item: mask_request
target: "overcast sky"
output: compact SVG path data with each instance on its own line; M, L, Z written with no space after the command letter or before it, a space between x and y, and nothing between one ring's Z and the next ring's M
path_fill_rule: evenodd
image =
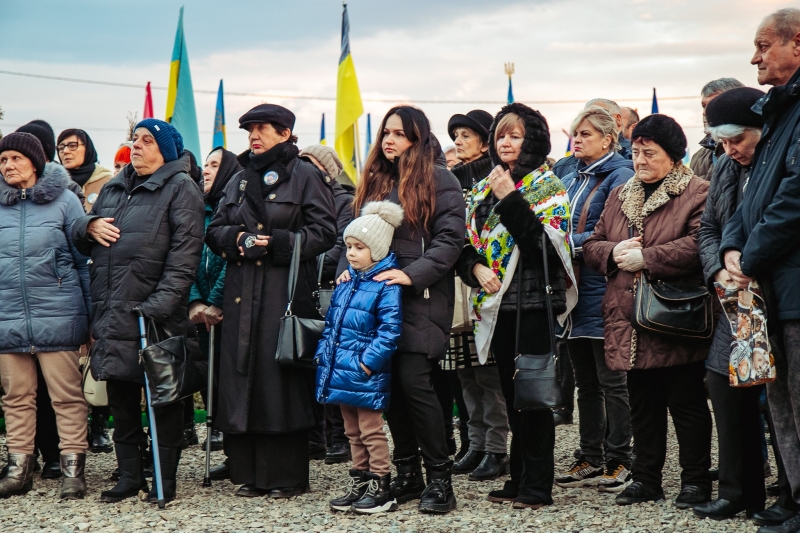
M389 102L365 101L360 128L364 135L366 113L372 113L373 131L393 102L453 101L457 103L420 103L442 144L451 144L445 129L450 116L480 107L495 115L506 98L505 62L515 63L514 97L541 111L550 124L554 158L563 155L567 140L561 130L568 126L583 104L551 102L608 97L648 115L653 86L658 90L660 111L677 119L685 129L693 154L703 134L698 92L705 83L718 77L736 77L748 86L757 86L755 66L750 65L755 30L766 14L797 3L783 0L572 0L484 1L404 0L396 2L353 0L349 2L351 50L363 98ZM115 150L124 139L128 112L142 113L146 82L165 88L181 1L171 0L138 0L134 2L33 0L28 2L0 1L0 70L35 74L135 84L141 88L110 87L0 74L0 105L5 113L0 128L5 134L36 117L49 121L57 132L67 128L84 128L93 138L102 164L110 167ZM221 78L227 91L283 95L335 97L342 3L334 0L279 2L268 0L197 0L185 3L184 23L194 88L215 92ZM318 142L321 114L326 113L328 144L333 145L335 101L227 95L225 101L229 150L246 149L245 133L237 129L239 116L262 101L284 105L296 113L300 147ZM195 94L202 150L210 150L216 95ZM167 91L157 90L153 93L156 118L164 118ZM690 99L668 100L679 96L697 96ZM483 104L459 103L467 101L489 101Z

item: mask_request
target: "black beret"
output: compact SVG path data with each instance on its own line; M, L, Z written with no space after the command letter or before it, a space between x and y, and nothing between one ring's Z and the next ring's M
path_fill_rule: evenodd
M0 139L0 153L9 150L17 151L30 159L35 169L37 178L42 176L46 162L46 156L41 143L35 135L25 132L14 132L5 136Z
M489 134L489 130L493 121L493 117L488 112L481 110L474 110L465 114L457 114L451 117L448 124L448 132L452 140L455 140L455 129L461 127L466 127L474 131L481 136L483 142L488 142Z
M261 104L246 112L239 120L239 128L246 129L247 124L260 124L269 123L282 129L286 129L293 130L295 123L295 115L290 111L282 106L271 104Z
M756 102L766 94L758 89L747 87L741 87L728 90L713 99L706 107L706 117L709 126L714 127L724 125L732 125L758 128L762 128L764 123L762 115L756 113L751 109Z
M679 124L672 118L668 116L660 114L652 114L641 120L635 127L630 137L634 141L639 138L649 139L656 143L665 150L672 160L679 161L686 156L687 140L683 131Z

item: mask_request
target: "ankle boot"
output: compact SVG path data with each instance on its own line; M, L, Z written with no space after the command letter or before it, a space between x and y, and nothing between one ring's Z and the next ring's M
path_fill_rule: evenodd
M471 481L477 481L492 480L504 475L508 474L510 462L509 454L503 453L495 453L487 452L483 458L479 466L470 473L468 479Z
M422 512L433 513L446 513L456 508L457 502L452 487L452 479L453 461L451 460L444 463L426 466L428 484L420 498L419 509Z
M74 453L72 454L60 454L60 464L63 477L62 478L60 499L64 500L75 500L84 498L86 490L86 483L84 478L86 453Z
M0 498L6 498L10 496L24 494L31 490L35 459L35 454L26 454L8 453L8 472L5 478L0 480Z
M186 421L184 428L183 435L184 441L183 439L182 449L186 449L191 446L199 444L199 439L197 434L193 416L191 419Z
M90 426L90 436L91 434L90 448L93 453L109 453L113 451L113 445L107 427L108 416L104 413L99 413L100 409L93 409L92 418Z
M420 498L424 488L421 465L419 455L394 460L393 462L397 470L397 475L391 483L391 493L398 503L404 503L411 500Z
M115 486L110 490L104 491L101 494L100 501L110 503L121 501L127 498L136 496L142 490L147 491L147 484L143 474L142 454L140 446L132 444L116 443L115 450L118 464L119 476L119 480Z
M174 500L176 491L176 477L178 465L181 454L181 448L169 448L159 446L159 450L162 480L163 484L163 494L165 502L169 502ZM158 503L155 474L154 475L153 486L148 494L147 501L151 503Z
M365 514L374 514L389 511L395 511L398 507L396 499L392 496L390 488L391 484L391 475L387 474L383 476L369 472L364 472L364 481L368 482L367 490L360 499L354 502L351 507L352 511Z

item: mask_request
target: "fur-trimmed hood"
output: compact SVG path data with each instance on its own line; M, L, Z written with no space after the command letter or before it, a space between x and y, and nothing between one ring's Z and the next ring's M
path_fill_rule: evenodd
M41 176L27 194L34 203L41 204L47 204L57 199L66 188L70 179L66 170L59 164L50 162L45 165L45 169ZM6 183L4 176L0 181L0 205L9 206L19 202L21 195L21 190Z
M645 202L645 192L640 178L635 174L622 188L618 196L622 202L622 210L630 222L641 234L643 230L643 219L665 204L673 197L682 194L693 176L692 170L679 161L667 175L653 194Z
M495 144L495 132L497 125L505 115L512 113L521 117L525 124L525 134L519 158L512 174L512 178L516 182L538 168L544 163L551 149L549 127L545 118L537 111L521 103L513 103L503 107L495 117L489 132L489 152L493 165L504 165L498 156Z

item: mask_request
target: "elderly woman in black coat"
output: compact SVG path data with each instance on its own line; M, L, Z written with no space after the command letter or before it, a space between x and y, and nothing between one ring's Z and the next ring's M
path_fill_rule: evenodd
M749 514L763 510L766 498L760 436L763 431L759 415L758 400L765 386L734 388L729 385L729 369L731 352L732 333L729 322L720 308L713 342L706 364L707 381L717 427L719 447L719 494L716 500L694 507L696 516L717 519L731 518L745 509ZM763 117L750 109L765 93L753 88L740 87L726 91L709 103L706 109L706 116L711 134L726 152L713 167L707 201L698 232L698 244L706 281L712 291L714 282L729 286L732 282L730 274L721 263L719 251L723 228L735 211L741 200L749 177L756 146L761 136Z
M248 166L230 182L208 231L207 242L213 251L228 261L224 293L219 409L217 421L227 440L231 482L242 485L236 495L248 497L267 495L273 498L287 498L306 492L309 486L308 431L316 422L313 400L313 375L306 370L281 365L275 360L280 322L287 308L289 268L296 235L301 235L301 261L292 311L299 317L319 317L312 295L316 287L316 256L330 249L336 242L336 218L331 188L315 165L297 158L296 137L291 133L296 118L289 110L277 105L261 104L240 117L240 127L249 131L250 154Z

